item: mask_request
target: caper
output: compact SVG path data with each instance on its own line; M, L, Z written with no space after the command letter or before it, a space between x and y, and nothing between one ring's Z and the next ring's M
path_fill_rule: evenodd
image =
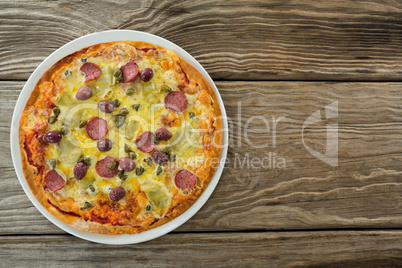
M122 108L119 112L120 115L127 115L129 112L130 111L126 108Z
M86 200L84 204L81 208L82 210L86 210L92 208L93 204L91 202L87 201Z
M136 91L132 88L128 88L126 91L126 95L130 96L134 94L135 92Z
M78 160L78 162L80 162L88 166L92 165L91 164L91 159L89 157L81 156L80 157Z
M120 170L117 175L120 179L121 178L124 176L125 171L124 170Z
M69 133L69 128L67 126L63 125L61 128L61 131L60 131L64 137L65 136Z
M128 155L131 160L133 160L137 158L137 153L133 152L129 152Z
M112 103L115 107L119 107L121 103L118 99L114 99L112 102Z
M140 176L144 173L145 169L143 166L139 166L137 167L135 172L137 176Z
M172 88L167 85L162 85L161 90L164 92L168 93L172 91Z
M131 152L132 151L130 147L128 146L130 145L124 144L124 152L127 153Z
M118 128L124 124L126 117L126 116L119 114L115 115L114 116L113 114L112 119L114 122L116 127Z
M56 106L53 110L54 117L55 115L57 117L60 113L60 109L57 107Z
M151 166L153 161L152 162L152 158L150 157L146 157L142 160L149 166Z
M69 69L68 69L64 72L64 76L67 77L71 75L72 73L73 72Z
M121 68L115 68L114 73L113 71L113 75L115 78L115 82L118 83L122 82L123 80L122 73L120 69Z
M157 165L159 166L156 168L156 175L159 176L163 171L163 170L162 166Z
M118 176L118 178L122 181L123 181L127 180L128 176L126 175L124 170L120 170L117 176Z
M170 154L172 150L171 147L167 146L163 149L163 152L167 153L165 154Z
M189 112L188 115L190 119L193 119L195 116L195 112Z
M114 70L113 75L116 77L118 77L122 75L122 72L120 68L116 67Z
M117 163L115 162L110 162L107 166L108 168L113 170L114 169L117 167Z
M93 185L91 185L87 188L86 192L87 191L90 195L95 196L99 193L99 191L97 187Z
M176 155L175 154L172 154L168 155L168 160L171 162L175 162L176 160Z
M160 138L155 135L153 138L153 143L155 144L159 144L160 142Z
M145 168L142 166L140 166L136 168L135 171L135 175L140 176L142 175L143 172L144 174Z
M80 128L82 128L86 126L87 122L86 120L82 120L81 122L80 120L79 127Z
M141 105L139 104L134 104L133 103L132 108L137 111L139 110Z
M55 159L50 159L48 163L51 169L55 169L55 168L57 164L57 160Z
M56 116L50 116L48 119L48 123L50 124L54 124L57 120Z
M148 212L152 212L152 206L149 204L147 204L145 208L145 211Z

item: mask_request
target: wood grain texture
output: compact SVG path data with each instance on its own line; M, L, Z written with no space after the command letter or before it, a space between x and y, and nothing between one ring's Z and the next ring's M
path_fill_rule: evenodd
M121 246L114 246L102 245L84 241L71 236L1 236L0 241L0 254L1 260L0 267L28 267L33 265L37 267L126 267L130 266L151 267L213 267L350 267L397 267L402 261L402 246L401 242L402 236L401 231L369 231L321 232L301 232L229 233L179 234L170 234L149 242L135 245Z
M7 80L26 79L44 58L61 46L74 39L89 33L112 29L127 29L144 31L159 35L181 46L196 58L207 70L214 79L235 80L364 80L400 81L402 72L402 14L400 1L382 1L368 0L356 2L352 0L332 1L295 0L283 1L248 0L218 1L201 0L183 1L119 1L119 5L113 1L64 1L0 1L0 79Z
M228 160L219 184L208 202L193 218L177 230L179 232L202 231L310 229L373 228L402 228L402 126L401 122L402 112L402 83L335 83L313 82L219 82L217 85L223 98L231 127ZM9 148L9 131L12 111L23 83L19 82L3 82L0 86L0 137L1 171L0 177L0 234L46 234L63 232L45 219L29 202L19 184L12 166ZM325 150L326 124L339 123L339 165L333 167L315 158L304 147L301 136L303 123L309 116L319 109L324 113L324 106L338 100L339 117L321 121L305 129L305 143L315 150L322 152ZM256 162L267 157L276 153L276 159L283 158L286 166L269 166L266 158L263 167ZM273 146L273 118L285 117L276 124L276 147ZM246 123L250 121L246 140L244 130ZM269 132L263 120L269 123ZM255 148L254 145L265 146L265 148Z

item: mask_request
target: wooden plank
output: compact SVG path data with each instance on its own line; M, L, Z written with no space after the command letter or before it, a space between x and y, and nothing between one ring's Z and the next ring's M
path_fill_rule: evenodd
M176 231L200 231L310 229L349 228L402 228L402 126L401 122L402 114L402 83L335 83L313 82L218 82L218 86L233 127L230 133L231 144L228 155L229 160L217 188L208 202L193 218ZM12 110L23 83L19 82L2 82L0 86L0 137L1 171L0 176L0 234L39 234L62 233L34 209L21 189L12 166L9 148L9 133ZM314 124L305 129L305 144L320 152L325 152L326 124L339 123L339 164L335 167L322 162L307 151L302 141L302 126L306 119L320 108L324 115L324 107L338 100L339 116ZM268 167L269 153L276 154L276 165ZM276 147L273 146L273 120L278 122L276 126ZM284 159L286 165L283 169L278 163L280 158ZM246 135L244 131L247 122L251 122ZM253 144L262 145L267 144L267 148L257 148ZM268 120L269 131L263 120ZM265 159L261 166L256 161Z
M112 29L129 29L149 32L164 37L184 48L204 66L214 79L235 80L365 80L400 81L402 72L402 10L400 1L365 0L358 3L352 0L334 1L293 0L289 1L275 0L270 1L258 0L209 1L205 0L179 1L175 2L158 0L150 1L127 1L117 5L114 1L28 1L0 2L0 79L5 80L26 79L44 58L61 46L74 39L89 33Z
M337 267L371 267L398 266L402 261L402 235L401 231L335 231L318 232L279 232L235 233L169 234L155 240L137 245L111 246L92 243L68 235L42 236L1 236L0 244L1 267L26 267L34 265L36 267L69 267L73 266L88 267L125 267L129 266L154 267L193 267L196 263L198 267L286 267L292 266Z

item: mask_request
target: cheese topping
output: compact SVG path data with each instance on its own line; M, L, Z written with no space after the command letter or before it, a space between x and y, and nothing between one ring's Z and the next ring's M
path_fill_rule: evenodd
M55 104L60 110L57 121L49 126L49 131L56 130L62 132L64 138L58 143L50 143L45 153L48 159L57 159L56 168L67 180L65 187L53 193L53 198L59 202L71 199L82 208L87 203L94 204L101 194L107 196L114 187L122 186L127 194L116 203L123 207L128 205L128 198L142 192L148 197L148 212L157 218L163 217L172 204L172 192L181 191L174 185L174 174L181 169L195 170L203 164L206 158L203 148L202 135L200 131L202 122L207 120L212 108L199 101L199 92L185 95L189 103L183 112L176 112L166 109L164 101L167 94L166 87L179 92L178 84L182 81L183 77L168 66L176 66L174 61L163 49L153 53L137 50L135 61L140 71L146 68L151 68L154 76L146 83L138 77L129 83L122 83L114 76L114 72L132 60L133 51L122 48L113 53L88 56L84 59L76 59L58 74L56 86L60 93L55 100ZM167 141L160 141L155 150L169 150L170 161L161 168L153 161L149 161L150 153L144 153L138 149L135 142L138 136L145 131L155 132L158 128L167 128L173 136ZM136 167L132 171L124 172L125 178L104 178L98 174L95 167L97 162L109 156L119 159L129 156L127 148L136 155L134 162ZM98 141L91 138L86 132L85 122L96 117L102 118L107 121L108 129L106 137L114 143L109 151L101 152L97 147ZM100 67L100 76L92 81L85 82L85 73L79 70L84 61L92 63ZM77 180L74 176L74 167L84 157L91 163L83 180ZM75 95L84 84L92 89L92 96L86 100L78 100ZM104 99L113 102L115 107L112 113L102 112L97 105ZM115 116L128 110L122 122L116 121ZM138 167L143 167L144 173L137 172ZM147 213L139 213L137 217L142 217Z

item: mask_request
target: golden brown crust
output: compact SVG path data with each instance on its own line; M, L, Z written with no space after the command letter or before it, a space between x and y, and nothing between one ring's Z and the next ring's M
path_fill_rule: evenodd
M44 170L35 166L30 164L28 158L25 148L25 144L30 131L23 127L25 118L23 116L20 121L19 138L23 171L29 186L37 199L52 215L66 223L80 230L97 233L114 235L117 234L131 234L136 233L157 227L177 217L189 208L198 198L203 192L212 178L217 168L217 164L213 165L209 168L210 163L206 163L208 173L202 187L197 189L190 199L183 203L178 204L161 219L156 221L149 226L136 228L129 226L115 226L86 221L78 217L63 213L49 202L42 185ZM223 132L222 129L222 120L220 107L214 91L212 87L196 69L185 61L176 56L183 71L191 81L199 86L200 90L206 90L212 99L211 102L214 117L210 123L214 128L215 131L211 133L212 152L209 156L208 161L220 158ZM121 42L115 42L98 44L78 51L60 60L44 73L32 92L24 110L34 105L41 94L40 85L46 81L52 81L52 78L62 70L74 60L85 55L95 55L111 45L112 44L129 44L138 48L146 48L155 47L162 50L164 48L143 42L123 41Z
M22 162L22 168L24 175L31 190L39 202L47 209L49 208L49 204L43 192L43 187L35 183L36 178L39 177L39 169L33 165L30 165L27 154L25 149L25 145L27 138L27 136L31 133L27 133L22 126L23 122L23 117L20 121L19 132L19 139L20 151ZM40 94L38 85L42 82L44 77L49 74L47 71L40 80L34 90L33 90L27 103L25 109L30 106L34 105L36 101Z

